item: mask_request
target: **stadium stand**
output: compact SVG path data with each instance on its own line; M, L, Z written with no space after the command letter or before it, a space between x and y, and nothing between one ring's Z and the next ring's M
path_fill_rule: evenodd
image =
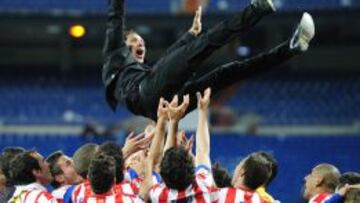
M1 11L12 12L16 11L31 12L59 12L64 11L68 12L75 11L87 13L104 13L105 9L105 0L77 0L79 1L65 0L61 1L51 0L46 1L40 0L2 0L0 4ZM275 1L280 10L316 9L335 9L344 7L359 6L360 2L359 0L323 0L319 1L305 0L300 1L292 0L279 0ZM127 1L127 7L130 13L170 13L173 5L178 5L177 0L154 0L152 1L143 0L139 1ZM229 0L216 0L214 1L210 1L208 10L211 12L236 11L243 7L246 3L246 1Z
M359 95L360 89L359 75L353 74L315 74L293 73L291 74L274 74L251 80L245 81L234 96L224 104L236 110L239 116L249 113L256 114L262 117L262 125L281 124L352 124L360 119L360 99ZM94 120L101 123L108 123L128 118L131 114L123 107L118 108L115 114L108 107L104 98L104 94L100 79L96 74L66 74L61 77L57 74L31 73L26 75L1 75L0 92L3 98L0 102L0 120L4 123L44 123L83 123Z

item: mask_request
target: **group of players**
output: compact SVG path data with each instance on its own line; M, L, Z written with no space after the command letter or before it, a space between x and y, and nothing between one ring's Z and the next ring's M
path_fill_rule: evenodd
M11 147L4 149L1 158L1 171L5 179L0 198L1 202L16 203L112 203L143 202L210 203L214 202L239 203L272 203L279 202L266 192L266 188L277 175L277 162L271 154L264 152L251 153L239 162L232 177L219 165L212 166L210 159L210 138L207 118L211 92L216 93L235 82L266 71L287 60L306 51L315 33L314 23L311 16L305 12L292 38L267 52L243 61L234 61L218 67L204 67L204 61L216 50L254 26L260 19L276 10L271 0L253 0L242 12L202 33L201 22L201 7L196 13L192 28L186 33L151 67L145 64L145 43L139 34L133 31L124 33L124 0L109 0L108 20L104 50L103 81L105 86L107 99L113 110L119 104L125 104L128 109L134 113L153 119L157 123L147 127L141 135L130 134L123 147L111 141L100 145L86 144L78 149L71 158L58 151L45 158L35 150L28 151L18 147ZM304 198L313 203L360 203L360 174L353 172L341 174L335 166L328 164L320 164L312 169L311 173L305 177ZM178 132L178 123L185 115L197 107L199 115L196 136L188 139L183 132ZM50 183L54 190L50 194L46 186ZM209 70L199 73L198 69ZM167 136L164 131L168 124ZM195 154L192 149L195 141Z
M208 120L208 109L210 101L211 89L207 88L202 95L197 93L198 125L195 137L187 138L184 133L178 131L178 123L183 117L189 104L189 96L185 95L181 103L176 95L170 103L161 97L158 107L156 124L150 125L139 135L130 134L123 146L110 142L99 145L95 144L85 144L76 151L71 159L60 151L51 154L46 159L35 150L27 151L18 147L11 147L4 149L1 158L1 169L6 178L6 185L1 202L16 203L101 203L154 202L203 203L207 202L246 203L273 203L277 202L265 189L272 181L276 177L278 164L276 160L271 154L264 152L253 152L240 161L234 170L232 178L226 171L218 165L212 166L210 159L210 140ZM341 174L335 166L328 164L320 164L313 168L310 174L304 178L305 182L304 198L313 203L355 203L360 201L360 174L353 172ZM48 192L46 186L50 183L53 188L52 194ZM192 149L195 140L196 145L194 155Z

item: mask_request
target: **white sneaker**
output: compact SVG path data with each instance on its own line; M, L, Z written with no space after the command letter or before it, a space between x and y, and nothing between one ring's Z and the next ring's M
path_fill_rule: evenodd
M290 44L290 48L296 50L303 52L307 51L310 42L313 38L315 34L315 27L314 22L312 17L309 13L305 12L303 15L301 20L294 34L291 39Z
M273 0L251 0L251 4L255 7L256 10L262 13L268 14L266 13L272 13L276 11L276 9L272 1Z

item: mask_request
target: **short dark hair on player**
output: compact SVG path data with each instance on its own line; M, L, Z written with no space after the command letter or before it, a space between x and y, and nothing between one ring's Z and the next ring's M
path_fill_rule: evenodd
M91 162L88 172L88 176L93 192L97 194L101 194L109 191L112 187L115 181L115 159L110 156L100 153L101 154L97 154Z
M360 173L354 172L346 172L342 174L339 180L339 184L338 187L341 187L347 184L353 185L354 184L359 184L360 182Z
M25 149L21 147L8 147L4 148L2 153L1 156L0 163L1 161L1 168L6 179L6 185L9 186L13 186L14 184L11 175L10 175L12 172L10 165L12 159L17 155L23 152L25 152Z
M277 175L278 171L278 163L277 161L272 154L268 153L269 152L259 151L261 152L257 152L261 155L271 164L271 175L269 179L266 183L266 185L269 185Z
M252 153L244 160L243 167L245 172L244 181L245 186L253 190L255 190L259 187L265 184L269 179L271 175L271 165L267 159L263 157L260 153Z
M175 189L179 191L185 190L187 187L195 181L195 177L193 159L186 149L182 147L172 147L166 151L160 165L160 174L168 188Z
M60 183L55 180L55 176L58 175L63 174L63 172L57 163L60 157L64 156L64 153L61 151L56 151L48 156L46 160L49 164L49 168L52 176L53 177L53 181L50 183L52 187L54 187L56 189L60 187L61 185Z
M123 171L124 167L124 161L123 157L122 150L121 146L113 142L108 142L101 144L99 147L99 153L102 153L107 155L113 157L115 161L116 177L116 183L119 183L123 181L124 177Z
M212 171L213 177L217 187L222 188L228 187L232 187L232 185L231 183L232 179L228 171L224 168L218 163L216 163L216 164L212 166Z
M27 151L21 153L17 155L12 159L10 164L11 170L11 176L14 182L14 184L18 185L22 185L29 184L35 182L36 182L36 178L33 174L33 170L41 170L41 168L37 159L31 155L35 152L33 151Z

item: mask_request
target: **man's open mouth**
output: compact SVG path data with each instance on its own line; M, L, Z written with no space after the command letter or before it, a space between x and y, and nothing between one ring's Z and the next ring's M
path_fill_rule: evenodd
M138 49L140 50L136 50L136 55L141 56L143 55L144 51L145 50Z

